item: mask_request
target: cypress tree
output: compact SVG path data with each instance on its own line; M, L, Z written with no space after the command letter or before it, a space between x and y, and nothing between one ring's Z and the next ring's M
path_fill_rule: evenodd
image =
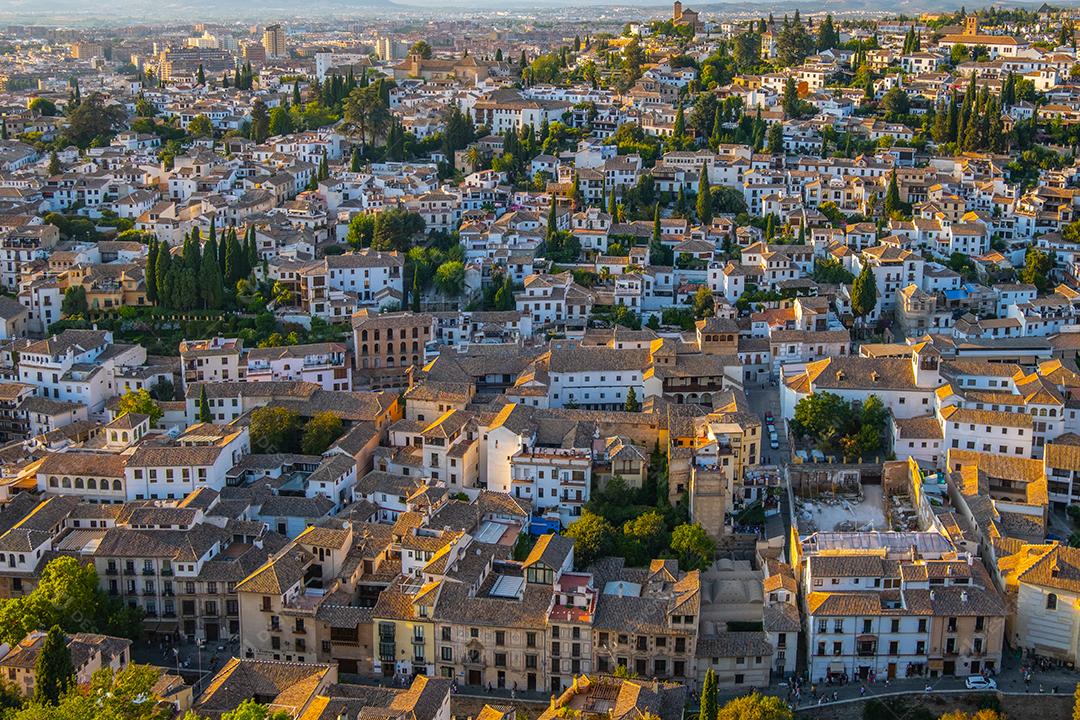
M703 225L710 225L712 220L712 201L707 165L703 161L699 174L696 203L696 209L699 222Z
M412 312L417 313L421 312L420 296L419 275L414 268L411 296L412 305L411 308Z
M551 198L549 211L547 220L546 239L549 243L554 238L557 233L557 215L556 200L554 194L552 194Z
M876 278L867 263L853 282L851 294L851 304L853 313L857 319L862 319L871 313L876 305L877 295Z
M254 225L249 228L246 238L245 248L246 271L245 276L250 275L258 264L259 257L256 243L255 230Z
M201 265L199 272L199 286L204 307L208 309L219 309L223 303L223 282L220 269L217 262L217 242L212 239L207 241L207 245L203 253Z
M353 148L350 161L350 171L354 173L359 173L362 167L361 156L358 148Z
M205 384L203 384L200 389L199 410L199 422L208 423L212 422L212 415L209 406L207 397Z
M171 291L172 287L169 281L170 275L171 254L168 244L163 242L158 249L155 266L157 302L160 307L167 308L171 307L172 300L171 295Z
M716 720L718 712L718 687L716 675L711 667L707 671L702 687L700 705L700 711L699 716L700 720Z
M229 240L235 237L235 227L231 227L226 233L224 233L218 247L218 264L223 280L226 276L225 269L225 262L226 252Z
M151 304L156 304L158 298L156 268L158 248L158 241L153 237L150 241L149 246L144 273L147 299Z
M57 705L60 699L75 683L75 670L66 637L58 625L53 625L48 632L34 667L35 686L33 699L35 703L42 705Z
M615 189L613 187L609 194L608 205L608 214L612 216L612 222L617 222L618 207Z
M884 202L885 215L890 217L901 210L901 203L895 169L890 174Z
M236 286L237 281L243 277L242 271L243 253L235 233L232 233L226 245L225 264L224 280L228 288L232 288Z
M721 132L722 128L721 111L719 106L717 106L714 115L711 135L709 139L709 146L714 150L718 149L722 141L722 136Z
M191 238L190 247L185 246L185 263L191 270L197 274L201 267L201 239L199 229L195 226L190 233Z
M677 149L681 148L685 141L686 129L684 112L681 102L677 108L673 130L673 146Z

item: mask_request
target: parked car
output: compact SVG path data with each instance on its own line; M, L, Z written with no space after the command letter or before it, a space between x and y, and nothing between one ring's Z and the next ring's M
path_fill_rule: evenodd
M779 448L778 439L776 435L772 435L770 438L770 449L776 450Z
M966 678L965 684L968 689L979 690L996 690L997 688L996 681L981 675L973 675Z

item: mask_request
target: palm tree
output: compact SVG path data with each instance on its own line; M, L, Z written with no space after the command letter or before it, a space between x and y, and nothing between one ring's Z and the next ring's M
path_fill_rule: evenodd
M360 138L362 149L366 149L368 137L374 142L378 135L385 131L390 124L391 114L380 96L377 86L370 85L366 87L359 87L353 90L345 100L344 109L344 118L348 127L355 130Z
M478 147L472 144L465 152L465 161L469 164L471 173L480 170L481 156Z

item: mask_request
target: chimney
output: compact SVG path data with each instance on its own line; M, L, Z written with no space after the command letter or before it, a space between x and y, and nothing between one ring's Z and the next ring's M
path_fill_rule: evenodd
M968 594L966 590L963 590L960 595L961 602L966 603L968 600Z

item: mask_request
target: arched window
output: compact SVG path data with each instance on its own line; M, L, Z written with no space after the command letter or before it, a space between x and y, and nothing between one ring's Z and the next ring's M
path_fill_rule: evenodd
M118 479L114 479L112 485L112 489L115 491L122 491L121 481ZM107 482L108 481L103 481L103 488Z
M368 332L365 328L361 333L361 340L365 343L368 339Z
M74 488L77 489L84 489L84 483L82 478L76 478L74 484Z
M1051 610L1055 610L1057 605L1057 595L1052 593L1047 596L1046 601L1046 609Z
M58 487L58 479L54 476L49 478L49 485L54 488Z
M93 478L89 478L87 481L87 489L93 490L97 490L97 481Z
M72 488L71 487L71 482L70 478L64 477L61 482L62 487L68 489Z

